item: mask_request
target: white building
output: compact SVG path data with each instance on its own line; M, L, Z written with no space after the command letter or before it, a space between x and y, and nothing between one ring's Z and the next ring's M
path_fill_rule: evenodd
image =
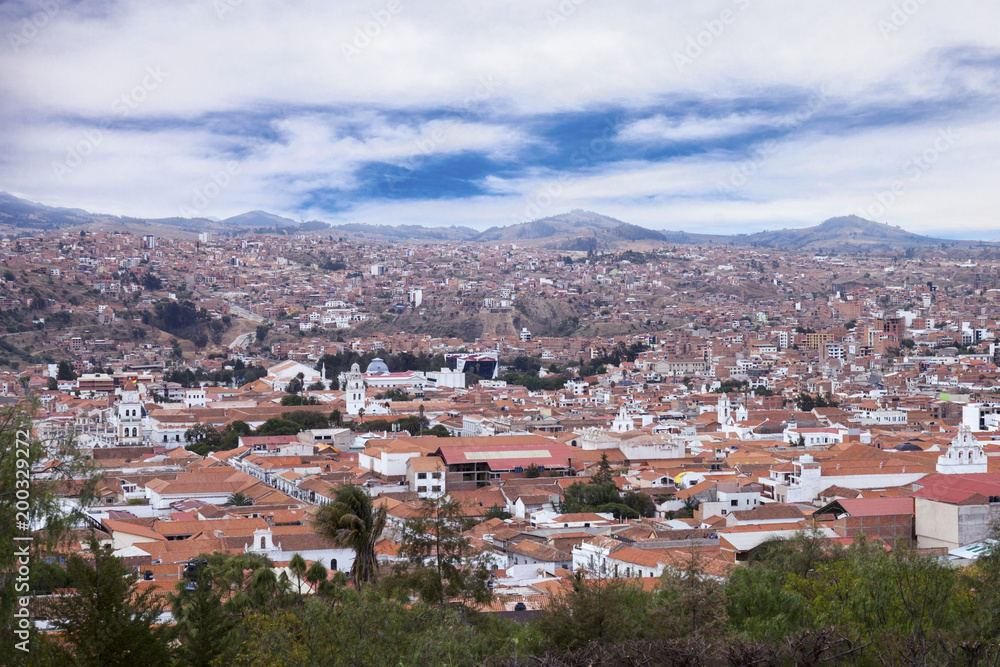
M959 428L957 436L950 444L945 454L938 458L936 469L940 474L955 474L984 473L988 472L987 456L982 446L972 435L972 431L968 425L962 424Z

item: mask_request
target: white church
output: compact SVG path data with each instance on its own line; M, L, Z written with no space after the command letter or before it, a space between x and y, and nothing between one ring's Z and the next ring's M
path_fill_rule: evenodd
M591 428L583 430L578 441L581 449L588 450L619 449L628 460L680 459L685 457L685 445L664 434L652 434L636 428L635 421L623 404L618 414L612 422L610 430Z
M987 456L981 444L974 437L970 426L963 423L959 428L957 436L952 441L944 454L938 458L936 469L939 474L955 474L984 473L988 472Z

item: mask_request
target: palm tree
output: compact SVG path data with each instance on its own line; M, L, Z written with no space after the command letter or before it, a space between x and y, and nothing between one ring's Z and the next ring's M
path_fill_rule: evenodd
M304 577L308 583L312 586L314 591L318 592L321 584L322 583L327 581L327 571L321 562L315 561L309 568Z
M254 500L241 492L237 492L230 495L225 504L225 506L249 506L254 504Z
M356 589L360 590L365 583L378 580L378 563L375 552L375 544L380 540L387 521L385 507L375 507L371 498L366 491L357 486L341 485L335 491L332 503L321 508L317 514L314 524L318 532L332 539L338 547L354 549L355 557L351 570L351 577Z
M306 562L299 553L295 553L290 561L288 569L296 576L297 582L297 590L300 601L301 601L302 591L301 586L302 582L305 577L307 570Z

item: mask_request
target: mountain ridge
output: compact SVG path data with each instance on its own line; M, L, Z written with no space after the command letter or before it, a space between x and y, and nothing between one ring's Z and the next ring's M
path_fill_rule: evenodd
M832 217L813 226L728 235L664 229L651 229L597 213L580 209L511 225L492 227L482 232L466 226L436 227L358 223L332 224L320 221L302 223L261 210L255 210L220 220L205 218L141 218L90 213L80 208L50 207L0 191L0 227L18 231L45 231L108 222L139 225L156 225L185 232L210 231L229 233L243 230L308 231L331 231L396 240L416 240L521 243L552 249L574 251L606 250L636 242L658 242L670 244L711 245L797 250L832 250L850 252L890 251L910 248L1000 246L996 241L951 239L920 235L890 224L876 222L852 215Z

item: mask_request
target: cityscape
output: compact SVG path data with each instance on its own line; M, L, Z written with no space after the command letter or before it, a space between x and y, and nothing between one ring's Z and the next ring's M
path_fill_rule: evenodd
M307 2L21 2L0 8L8 44L0 175L0 393L1 665L609 665L997 665L1000 655L1000 229L996 218L995 157L998 48L993 8L944 9L922 1L805 10L729 0L699 9L601 7L579 0L503 9L384 1L356 10ZM62 85L59 100L41 90L46 82Z

